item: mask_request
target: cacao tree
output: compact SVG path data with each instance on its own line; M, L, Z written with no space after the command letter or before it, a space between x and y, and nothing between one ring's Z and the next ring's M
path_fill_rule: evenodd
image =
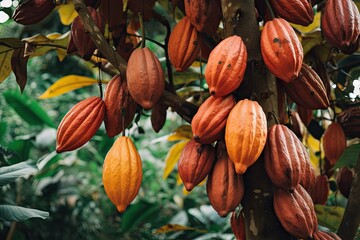
M8 37L0 39L0 82L4 82L12 71L22 93L28 83L27 64L33 58L55 50L61 62L68 56L73 56L111 77L108 81L99 76L95 79L82 76L67 76L52 85L40 98L47 99L90 85L99 85L99 96L93 96L76 103L62 119L57 129L56 153L75 151L93 139L103 122L108 136L115 141L104 158L102 178L105 191L120 213L125 212L138 193L143 178L141 157L131 138L129 128L149 113L154 132L159 132L166 123L168 108L189 124L177 127L172 136L178 140L176 153L170 149L165 164L165 182L169 172L176 171L187 192L205 181L209 202L222 218L231 214L231 226L237 239L353 239L358 231L360 220L359 204L360 184L359 174L360 162L360 94L359 67L360 25L359 2L350 0L297 1L249 0L240 1L230 0L158 0L76 0L68 1L28 0L16 7L12 19L21 25L37 25L50 15L59 14L62 24L71 26L68 32L36 35L21 39ZM330 225L324 214L336 208L338 195L348 199L340 224ZM164 33L162 40L150 33L157 30L148 26L153 20ZM40 120L51 125L51 121L38 116Z

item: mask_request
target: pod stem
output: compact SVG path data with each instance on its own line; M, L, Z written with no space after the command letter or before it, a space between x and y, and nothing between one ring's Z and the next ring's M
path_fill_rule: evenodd
M276 18L275 14L268 0L265 0L266 5L270 12L271 17L272 19Z
M268 113L273 116L276 123L276 124L280 124L279 117L277 116L278 115L273 112L273 111L269 111Z
M141 48L144 48L145 46L145 30L143 20L143 16L141 12L138 13L138 14L140 25L140 29L141 27L142 35L141 33L142 37Z

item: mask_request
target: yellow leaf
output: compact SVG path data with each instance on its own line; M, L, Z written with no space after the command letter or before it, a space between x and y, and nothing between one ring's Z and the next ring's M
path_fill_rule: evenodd
M181 141L175 144L170 148L165 160L165 166L163 175L163 179L167 179L167 178L174 168L179 159L181 152L185 146L188 141Z
M183 125L175 129L173 133L169 135L168 140L169 141L187 140L190 140L192 138L193 134L192 135L191 125Z
M291 24L293 27L302 33L307 33L312 32L320 28L320 20L321 16L320 12L319 12L315 14L314 19L314 20L310 25L306 26L299 25L295 24Z
M52 85L40 96L39 95L39 99L45 99L55 97L63 94L73 90L98 83L99 82L95 79L87 77L75 75L69 75L62 78L61 78Z
M183 195L188 196L186 195L190 194L190 191L186 191L188 190L184 187L186 186L183 186Z
M11 62L11 58L14 51L14 49L10 47L6 46L0 46L0 83L1 83L9 76L12 71Z
M306 139L306 144L309 149L309 153L311 162L312 164L315 168L315 170L319 170L317 169L319 166L319 156L316 155L316 153L320 151L320 141L316 139L310 134L309 133Z
M177 173L176 178L176 182L177 186L181 186L179 185L183 184L183 182L181 178L179 173Z
M177 224L167 224L159 228L154 231L154 234L162 234L172 232L188 230L202 232L207 232L207 230L198 229L191 227L181 225Z
M67 4L63 4L59 7L58 11L61 23L64 25L70 25L73 21L78 15L76 11L72 2L68 2Z
M320 31L315 31L311 33L307 34L302 37L302 44L304 55L305 55L312 49L316 46L320 45L322 42L323 41L321 31L319 30Z

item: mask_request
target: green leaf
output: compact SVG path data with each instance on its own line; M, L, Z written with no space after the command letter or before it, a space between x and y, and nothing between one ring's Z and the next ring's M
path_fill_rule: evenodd
M11 65L11 58L14 51L15 50L11 47L0 45L0 83L2 83L10 74L12 70Z
M319 224L330 229L332 231L336 231L338 228L342 219L345 209L341 207L337 206L337 207L332 206L316 205L314 206L315 210L318 220Z
M46 112L36 101L30 98L24 94L22 94L18 91L9 91L2 93L6 101L16 112L21 118L31 125L40 125L45 124L51 127L55 128L54 124Z
M14 221L19 222L24 221L31 218L40 218L45 219L49 218L49 213L44 211L41 211L36 209L26 208L18 206L4 205L0 205L0 219L7 221Z
M12 182L21 177L24 177L31 174L35 174L38 170L37 169L34 165L29 162L23 162L9 166L0 168L0 186L3 186L8 184Z
M338 160L333 168L335 169L347 166L350 167L356 166L357 161L360 153L360 144L353 144L345 149L345 150L341 156Z
M5 140L5 136L7 132L7 123L5 121L1 121L3 122L0 122L0 144Z
M29 157L30 150L33 146L32 136L24 136L24 138L22 139L17 139L8 144L8 150L9 150L15 153L14 155L9 158L9 162L12 163L12 164L21 162L27 160Z

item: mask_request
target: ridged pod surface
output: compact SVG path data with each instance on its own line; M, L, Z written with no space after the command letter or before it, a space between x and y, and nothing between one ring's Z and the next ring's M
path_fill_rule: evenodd
M350 169L348 167L344 167L342 168L341 168L336 179L337 184L338 188L342 195L348 198L350 193L353 180L354 176L354 172Z
M142 179L142 164L140 156L137 151L135 146L130 138L125 136L120 136L114 143L106 155L103 166L102 179L105 191L107 195L119 212L124 212L129 204L134 200L140 188Z
M55 7L55 5L53 1L47 0L29 0L27 1L23 1L18 5L14 11L12 18L15 21L23 25L29 25L38 23L50 14Z
M158 102L153 106L151 114L151 123L153 130L157 133L162 129L166 121L167 111L167 109L168 107L160 102Z
M276 18L266 23L262 31L260 42L263 59L266 66L272 74L286 82L290 82L294 80L298 77L303 61L303 49L301 44L295 32L289 23L285 20L281 18Z
M195 141L199 143L205 144L209 144L215 141L219 140L223 137L227 118L231 110L235 105L235 101L232 95L229 95L225 97L217 98L211 96L205 100L205 102L201 104L197 112L194 116L191 123L192 129L194 136Z
M188 69L195 60L198 55L199 55L201 43L201 39L196 29L190 22L189 18L186 16L178 22L175 26L173 30L170 35L168 46L169 59L178 72L184 71Z
M216 155L215 148L210 145L204 145L196 143L192 138L185 146L181 153L178 164L178 171L181 178L187 191L191 191L194 187L204 180L210 172L216 159Z
M150 109L160 98L164 90L165 86L165 80L163 71L160 62L154 53L146 47L142 48L138 48L134 50L129 59L126 73L127 77L128 88L131 95L135 101L145 109Z
M315 171L310 161L310 157L309 154L306 149L304 145L303 147L304 154L306 157L306 159L303 164L304 164L302 168L303 170L303 174L300 183L301 186L310 194L314 186L315 182Z
M336 163L345 149L347 144L346 143L346 138L343 130L340 124L336 122L332 122L327 128L324 133L323 138L323 143L322 143L325 155L332 165Z
M296 108L298 113L301 120L305 126L308 126L312 118L312 110L301 106L299 105L298 104Z
M306 239L311 239L315 230L317 227L317 220L316 215L313 204L311 198L307 192L303 189L301 185L298 185L295 189L293 193L291 193L282 189L277 189L274 194L274 209L277 216L280 222L286 231L292 235L297 238Z
M105 114L104 122L106 131L109 137L113 137L120 133L128 127L132 121L135 115L136 111L136 103L132 98L127 88L127 84L125 80L121 79L120 74L116 74L111 80L106 88L105 96L104 100L106 109Z
M312 8L311 1L307 0L270 0L270 3L275 13L280 17L292 23L299 24L305 26L307 26L313 22L314 18L314 13Z
M351 0L328 0L325 2L325 6L321 15L321 24L322 32L325 37L330 44L340 49L340 50L344 49L349 51L349 47L350 47L357 42L359 37L360 31L360 16L359 11L355 3Z
M328 177L325 175L320 175L316 177L314 186L310 194L314 204L318 204L325 205L328 197L329 195L329 188Z
M267 138L267 122L265 114L259 104L255 101L244 99L237 103L230 112L226 123L225 132L225 141L227 150L230 158L233 162L237 173L242 175L250 165L251 166L257 160L264 148Z
M269 177L276 187L284 189L284 190L293 191L295 187L299 184L303 175L303 171L302 167L305 165L306 157L304 153L302 143L292 131L284 125L276 124L269 129L267 143L264 151L265 155L265 169Z
M105 110L105 105L102 99L98 97L91 97L80 102L73 106L63 118L58 127L57 136L57 143L56 152L59 153L67 151L71 151L76 149L82 146L90 140L94 135L100 126L104 118Z
M215 163L208 177L206 187L208 197L211 205L221 217L226 217L230 212L234 211L236 207L240 204L244 194L244 187L243 176L236 173L234 165L229 158L226 149L225 142L218 141L216 148L216 152L217 158Z
M328 108L330 104L326 91L325 87L322 81L316 72L309 66L305 64L302 64L301 70L298 78L291 82L285 84L285 88L286 92L291 100L297 104L305 108L310 109L324 109Z
M358 107L351 107L341 112L337 117L337 119L343 130L346 136L350 138L354 138L356 137L360 138L360 123L359 125L360 119L360 106L356 106Z
M338 235L334 233L329 233L324 231L320 231L320 230L314 233L313 239L316 240L341 240L341 239Z
M205 78L207 83L209 87L210 94L216 97L220 97L228 95L239 87L243 79L247 63L247 51L245 45L240 36L231 36L223 40L211 51L205 71Z
M243 212L239 212L238 216L235 211L233 211L230 218L230 225L235 236L236 240L246 240L246 236L245 223L244 217L242 213Z

